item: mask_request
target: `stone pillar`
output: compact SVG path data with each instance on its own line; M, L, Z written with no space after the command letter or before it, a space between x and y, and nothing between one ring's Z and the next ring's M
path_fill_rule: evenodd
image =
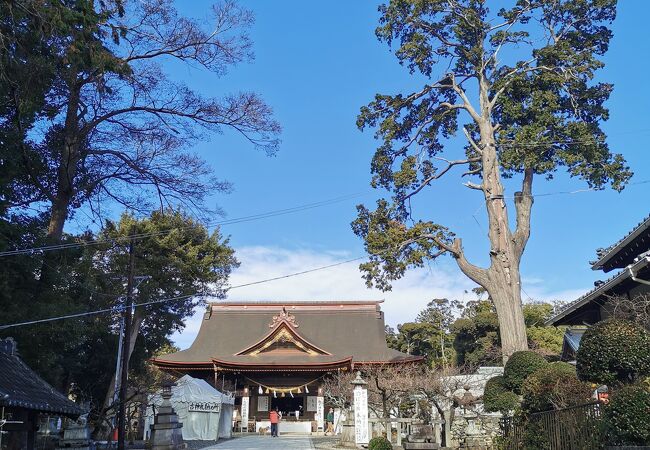
M244 387L244 393L242 399L241 413L241 417L240 432L248 432L248 426L249 414L250 402L249 391L248 387Z
M354 387L353 391L354 407L355 438L355 442L358 446L368 444L369 442L368 415L367 384L361 377L361 372L357 372L357 377L351 383Z
M317 403L316 417L317 427L317 432L325 432L324 421L324 401L323 388L319 386L318 390Z
M163 401L155 417L154 422L151 426L151 436L150 441L152 450L178 450L184 448L182 440L182 423L179 423L178 417L173 408L170 401L172 395L171 391L172 383L168 382L163 384L162 395Z

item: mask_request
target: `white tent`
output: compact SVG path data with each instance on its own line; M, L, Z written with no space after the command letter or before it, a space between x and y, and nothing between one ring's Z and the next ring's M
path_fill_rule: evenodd
M172 387L171 403L179 418L179 422L183 423L182 432L183 440L215 440L231 437L231 431L234 397L220 392L211 386L204 380L194 378L186 375L176 381L176 385ZM162 398L159 392L149 396L149 400L145 418L145 439L149 439L151 432L150 425L154 424L154 411L162 404Z

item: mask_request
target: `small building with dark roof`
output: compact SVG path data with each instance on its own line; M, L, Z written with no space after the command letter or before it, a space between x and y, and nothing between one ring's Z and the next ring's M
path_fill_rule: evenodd
M39 376L23 362L18 353L15 341L11 338L0 339L0 420L3 444L2 448L13 449L33 449L39 414L47 414L71 417L77 417L84 413L83 409L56 390Z
M566 307L550 318L547 324L552 325L589 325L605 319L611 315L611 305L609 301L612 297L619 296L632 300L643 294L650 294L650 215L616 243L606 248L597 250L597 260L591 263L593 270L602 270L606 272L618 270L616 274L605 280L596 282L595 288L567 305Z
M341 371L350 371L372 364L402 364L422 361L422 357L408 355L388 347L386 342L384 316L380 308L380 301L330 301L268 302L218 302L209 304L196 339L188 349L155 358L151 361L160 369L179 376L186 374L209 381L218 389L236 392L236 403L240 405L242 396L249 397L250 418L266 419L270 410L277 408L286 412L302 411L302 419L310 421L315 419L314 401L319 394L321 381L329 375Z

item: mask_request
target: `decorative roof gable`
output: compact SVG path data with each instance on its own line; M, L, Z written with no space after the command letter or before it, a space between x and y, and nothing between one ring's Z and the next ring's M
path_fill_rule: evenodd
M274 327L266 336L259 341L237 353L236 356L255 356L259 354L281 353L283 354L294 353L304 353L312 356L321 355L331 355L330 353L315 346L298 334L294 329L298 326L294 320L287 320L286 317L294 317L287 314L284 319L276 320L279 316L274 316L274 322L268 326ZM280 316L287 311L283 308L283 312Z

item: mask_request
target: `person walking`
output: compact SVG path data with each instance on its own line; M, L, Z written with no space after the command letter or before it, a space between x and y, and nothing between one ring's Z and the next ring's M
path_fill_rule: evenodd
M271 426L271 436L273 437L277 437L278 435L278 425L280 421L280 415L278 411L278 410L277 406L276 409L271 411L269 415Z
M334 421L334 412L333 408L330 408L326 416L327 427L326 430L326 434L329 433L334 434L334 427L333 429Z

